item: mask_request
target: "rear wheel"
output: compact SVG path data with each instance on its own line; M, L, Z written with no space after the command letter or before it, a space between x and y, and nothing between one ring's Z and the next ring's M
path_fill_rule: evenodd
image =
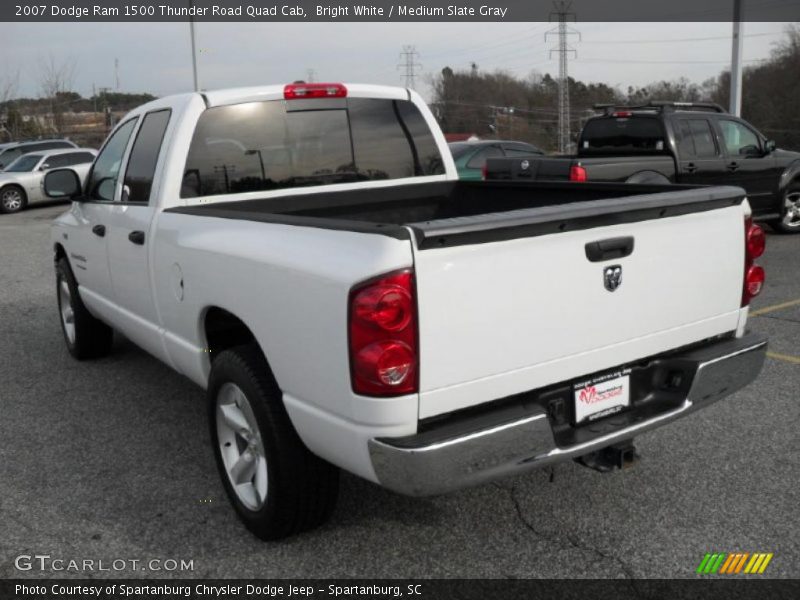
M237 513L248 529L261 538L267 540L280 539L318 526L325 522L333 511L338 493L338 470L309 451L296 433L283 404L280 390L260 349L254 343L222 351L213 362L207 394L211 436L217 464L227 494Z
M24 191L21 187L14 185L8 185L0 190L0 210L4 213L13 213L18 212L26 207L27 199Z
M783 200L781 204L781 219L772 223L774 229L779 232L786 233L800 233L800 184L792 183L784 193Z
M72 356L79 360L105 356L110 352L113 341L113 330L109 327L91 315L79 296L77 283L66 258L60 258L56 264L56 288L59 312L62 330L67 348Z

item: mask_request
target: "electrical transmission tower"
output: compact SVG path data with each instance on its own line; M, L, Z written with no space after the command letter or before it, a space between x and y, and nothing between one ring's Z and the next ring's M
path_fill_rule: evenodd
M419 55L414 45L404 45L400 54L400 62L397 66L398 69L404 69L405 87L414 90L415 86L416 70L422 68L421 64L416 62Z
M306 82L309 83L314 83L316 80L316 73L315 69L309 67L306 71Z
M577 52L568 45L568 35L577 35L580 42L580 33L568 25L569 20L575 22L575 14L571 12L571 0L554 0L554 11L550 16L551 22L557 20L559 26L545 33L545 41L551 35L558 35L558 47L550 50L550 57L556 51L559 56L558 103L558 149L560 153L567 153L570 145L570 108L568 70L568 58L570 54L577 58Z

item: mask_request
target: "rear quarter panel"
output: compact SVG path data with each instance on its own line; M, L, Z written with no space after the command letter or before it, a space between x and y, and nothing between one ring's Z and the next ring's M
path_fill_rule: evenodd
M166 212L159 215L155 252L154 289L165 332L165 342L174 367L205 387L211 363L203 323L209 307L219 307L235 315L251 329L266 356L283 393L307 406L340 419L382 426L416 426L417 395L376 401L354 395L351 389L347 329L347 300L352 285L380 274L413 266L410 242L385 236L219 218L203 217ZM183 280L182 299L179 281Z

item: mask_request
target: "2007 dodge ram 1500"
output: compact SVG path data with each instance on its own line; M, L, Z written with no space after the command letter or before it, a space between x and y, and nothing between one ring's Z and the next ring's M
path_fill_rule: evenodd
M715 103L654 102L643 106L595 105L603 113L589 119L579 135L577 155L519 159L488 159L485 169L486 179L561 180L600 182L664 183L671 182L700 185L736 185L745 189L755 219L766 221L779 233L800 233L800 153L780 149L745 120L729 114Z
M750 221L750 209L742 189L603 184L460 182L444 139L424 101L411 90L363 85L295 84L179 95L152 101L127 115L107 139L83 187L69 168L47 174L46 193L74 201L52 228L59 309L67 348L78 360L104 355L112 349L112 328L206 389L214 453L229 499L246 525L260 537L275 539L321 524L333 510L340 467L400 493L423 495L449 491L575 457L598 469L623 459L634 436L706 406L752 382L762 367L767 340L745 330L749 300L760 291L765 273L754 261L764 248L764 232Z

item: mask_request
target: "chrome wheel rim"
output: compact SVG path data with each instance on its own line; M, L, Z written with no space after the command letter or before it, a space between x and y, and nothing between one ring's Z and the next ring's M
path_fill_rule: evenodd
M22 205L22 195L18 189L11 189L9 190L5 190L2 195L2 203L4 208L9 211L19 210Z
M71 300L71 294L66 280L60 279L58 284L59 302L61 319L65 335L70 345L75 344L75 315Z
M217 393L215 416L219 449L223 464L231 485L239 500L249 509L255 511L263 507L266 501L268 488L267 463L260 431L252 407L243 391L233 382L225 382Z
M786 194L784 198L784 214L782 220L783 225L787 227L794 228L800 227L800 191L793 191Z

